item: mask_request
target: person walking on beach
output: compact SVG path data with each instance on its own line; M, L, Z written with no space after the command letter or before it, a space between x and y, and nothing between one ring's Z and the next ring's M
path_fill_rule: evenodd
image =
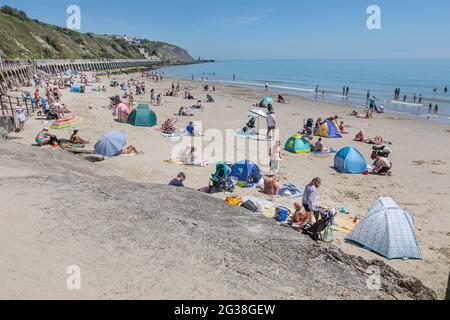
M421 104L422 104L423 97L421 93L419 96L419 100L418 103Z
M269 108L267 116L267 129L268 127L267 134L267 140L271 140L272 138L271 133L276 130L276 119L273 108Z

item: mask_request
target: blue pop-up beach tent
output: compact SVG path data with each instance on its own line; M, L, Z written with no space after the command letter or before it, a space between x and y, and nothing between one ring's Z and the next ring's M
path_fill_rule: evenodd
M367 169L367 163L364 157L359 151L352 147L345 147L336 154L334 162L336 170L342 173L359 174L364 173Z
M252 187L261 180L262 176L261 172L258 166L249 160L245 160L237 163L232 167L232 171L229 177L236 177L238 180L237 186L244 188L250 188Z

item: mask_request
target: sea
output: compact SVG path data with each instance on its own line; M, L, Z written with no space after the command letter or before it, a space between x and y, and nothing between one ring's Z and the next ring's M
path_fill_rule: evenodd
M450 87L450 60L228 60L197 64L161 68L160 72L173 77L189 80L194 79L210 83L214 82L250 88L263 88L268 82L270 94L276 99L278 93L301 96L307 99L337 103L350 107L366 107L368 90L375 97L378 106L383 105L386 112L408 114L427 119L438 121L450 122L450 92L445 93L445 87ZM395 88L400 88L400 99L394 99ZM343 86L350 88L348 97L343 94ZM439 110L434 112L437 104ZM421 94L422 102L418 103ZM431 103L432 111L428 111ZM406 101L403 100L406 93Z

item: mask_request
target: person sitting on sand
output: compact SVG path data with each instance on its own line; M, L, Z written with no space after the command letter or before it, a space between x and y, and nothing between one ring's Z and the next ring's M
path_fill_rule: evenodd
M301 227L305 225L308 221L307 218L307 214L303 207L301 203L297 202L294 204L295 212L293 219L295 223L300 225Z
M386 175L390 176L391 174L392 165L390 161L385 157L378 156L375 162L371 173L374 174L382 175Z
M278 94L278 103L285 103L285 99L284 98L281 94Z
M50 145L57 146L59 145L58 140L56 136L52 134L50 134L47 128L45 128L39 132L35 139L36 144L40 146Z
M357 117L359 113L355 110L354 110L348 115L356 117L356 115Z
M203 109L202 105L202 101L200 100L198 100L196 104L192 106L192 108L197 109Z
M378 136L374 136L376 137L372 139L368 139L366 142L369 144L376 145L380 145L384 143L384 141L383 137L376 135Z
M366 143L368 141L365 137L363 131L359 131L354 140L356 142L361 142Z
M185 110L184 106L181 106L181 107L178 112L178 115L181 116L188 116L188 114Z
M339 127L340 132L344 134L347 134L346 130L345 132L346 125L345 127L344 121L341 121Z
M371 109L367 110L365 118L367 119L371 119L373 118L373 114L371 110L369 110Z
M322 118L318 118L315 125L315 129L317 130L321 127L323 123L323 119Z
M177 176L177 177L172 180L169 184L169 186L180 187L184 187L184 185L183 183L186 179L186 175L182 172L180 172Z
M82 139L79 134L79 130L77 129L75 129L72 134L70 138L70 142L73 144L80 145L85 145L90 143L89 141L85 140Z
M189 122L188 126L186 127L186 131L189 136L195 136L195 128L193 124L193 122Z
M270 172L269 175L264 178L264 193L268 195L274 196L278 195L281 185L280 179L272 172Z
M322 142L322 138L319 138L314 147L314 152L322 153L324 150L324 146Z
M314 152L315 146L314 139L313 137L309 137L308 142L308 143L310 147L310 151L313 152Z
M121 155L127 155L136 154L138 155L142 153L138 151L137 148L131 145L127 147L122 150Z

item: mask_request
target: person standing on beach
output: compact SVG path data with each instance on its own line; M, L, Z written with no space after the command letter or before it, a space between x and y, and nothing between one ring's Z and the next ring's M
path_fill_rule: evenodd
M267 116L267 129L268 127L267 134L267 140L271 140L271 132L276 130L276 118L274 113L273 108L269 108Z
M434 112L436 115L439 111L439 106L436 104L435 107Z
M236 75L234 73L233 78L233 82L237 81L236 80Z
M419 96L419 100L418 103L421 104L422 104L423 97L421 93Z
M265 84L265 91L268 92L269 90L269 86L267 82Z
M348 98L349 96L349 91L350 89L348 85L346 88L345 96Z
M448 86L446 85L444 89L444 93L447 94L448 92Z
M431 102L429 105L429 114L431 114L433 109L433 106Z
M407 98L407 97L406 93L403 98L403 101L406 102Z
M344 98L346 94L345 95L346 89L345 85L343 88L342 94Z
M319 216L319 209L316 205L316 201L318 190L321 185L321 179L317 177L312 180L311 183L306 186L302 201L303 206L306 212L306 223L312 224L312 220L313 214L318 222Z
M370 90L368 90L366 98L366 106L369 106L370 94Z
M414 93L413 100L414 103L416 103L417 98L416 93Z

